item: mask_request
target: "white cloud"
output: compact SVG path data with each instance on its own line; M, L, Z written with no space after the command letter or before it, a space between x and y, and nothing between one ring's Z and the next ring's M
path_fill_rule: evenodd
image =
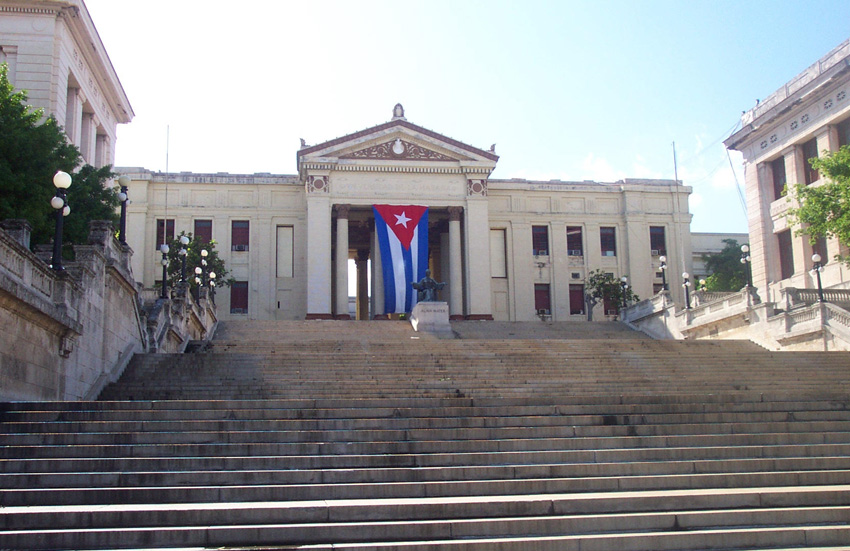
M605 182L613 182L629 176L624 173L615 169L606 159L597 157L591 152L582 162L581 167L582 175L582 179Z

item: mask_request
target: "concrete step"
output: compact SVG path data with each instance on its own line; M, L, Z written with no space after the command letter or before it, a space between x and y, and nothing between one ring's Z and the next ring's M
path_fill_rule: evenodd
M672 461L572 464L485 465L475 466L460 465L437 468L401 467L346 469L289 469L286 462L245 457L240 463L232 461L226 469L206 469L191 463L191 458L181 463L171 459L110 462L96 460L103 470L85 469L94 466L93 460L78 461L78 471L49 470L50 463L46 462L42 471L13 472L0 474L0 488L19 490L69 488L175 486L224 486L294 484L380 483L499 480L515 480L541 478L594 477L628 477L703 474L832 471L850 470L850 457L801 457L778 459L740 459L697 461ZM132 470L134 464L148 470Z
M454 545L505 543L517 538L530 541L574 541L592 549L595 542L628 542L628 550L642 538L652 537L654 549L681 549L682 542L704 545L715 541L713 536L723 534L725 549L778 541L797 545L841 543L850 532L846 525L850 512L845 505L850 486L800 487L791 489L755 488L718 493L696 490L578 494L544 494L532 496L490 496L486 500L457 498L310 501L287 503L255 503L233 504L214 503L155 506L129 506L10 508L4 510L3 544L18 549L49 549L116 548L120 546L228 546L247 539L256 545L329 544L363 542L367 549L381 542L395 542L404 547L420 545L422 539ZM64 519L85 517L86 527L61 524ZM789 501L808 505L790 508L784 505ZM691 539L669 538L674 535L688 535ZM803 539L788 537L802 532Z
M156 503L198 503L220 501L231 503L259 501L305 501L335 499L372 499L511 495L619 491L695 489L722 489L756 487L785 487L845 484L850 484L850 470L834 470L830 471L794 471L782 472L663 475L563 478L552 477L504 480L484 480L346 483L338 481L322 484L251 483L242 485L180 486L49 488L0 489L0 502L7 506L103 504L116 503L133 504Z

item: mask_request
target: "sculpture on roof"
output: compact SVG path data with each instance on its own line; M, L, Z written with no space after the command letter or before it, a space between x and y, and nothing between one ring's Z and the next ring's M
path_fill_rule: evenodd
M394 108L393 111L393 119L403 119L405 118L403 106L399 103L397 103Z

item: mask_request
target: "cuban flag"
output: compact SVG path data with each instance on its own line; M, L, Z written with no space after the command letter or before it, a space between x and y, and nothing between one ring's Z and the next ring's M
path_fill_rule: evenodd
M410 313L417 300L417 294L410 284L423 278L428 265L428 207L412 205L373 205L381 257L385 297L385 313Z

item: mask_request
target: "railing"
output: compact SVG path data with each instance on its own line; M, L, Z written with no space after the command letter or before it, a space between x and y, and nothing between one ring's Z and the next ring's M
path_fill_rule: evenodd
M818 302L820 292L816 289L804 289L789 287L780 290L783 296L783 301L786 310L790 310L804 306L810 305ZM850 306L850 290L844 289L823 289L824 301L845 307Z
M691 309L689 315L690 320L725 310L729 310L733 307L742 303L748 303L749 289L745 289L739 292L706 292L700 291L695 294L699 305ZM734 314L739 313L736 308Z

